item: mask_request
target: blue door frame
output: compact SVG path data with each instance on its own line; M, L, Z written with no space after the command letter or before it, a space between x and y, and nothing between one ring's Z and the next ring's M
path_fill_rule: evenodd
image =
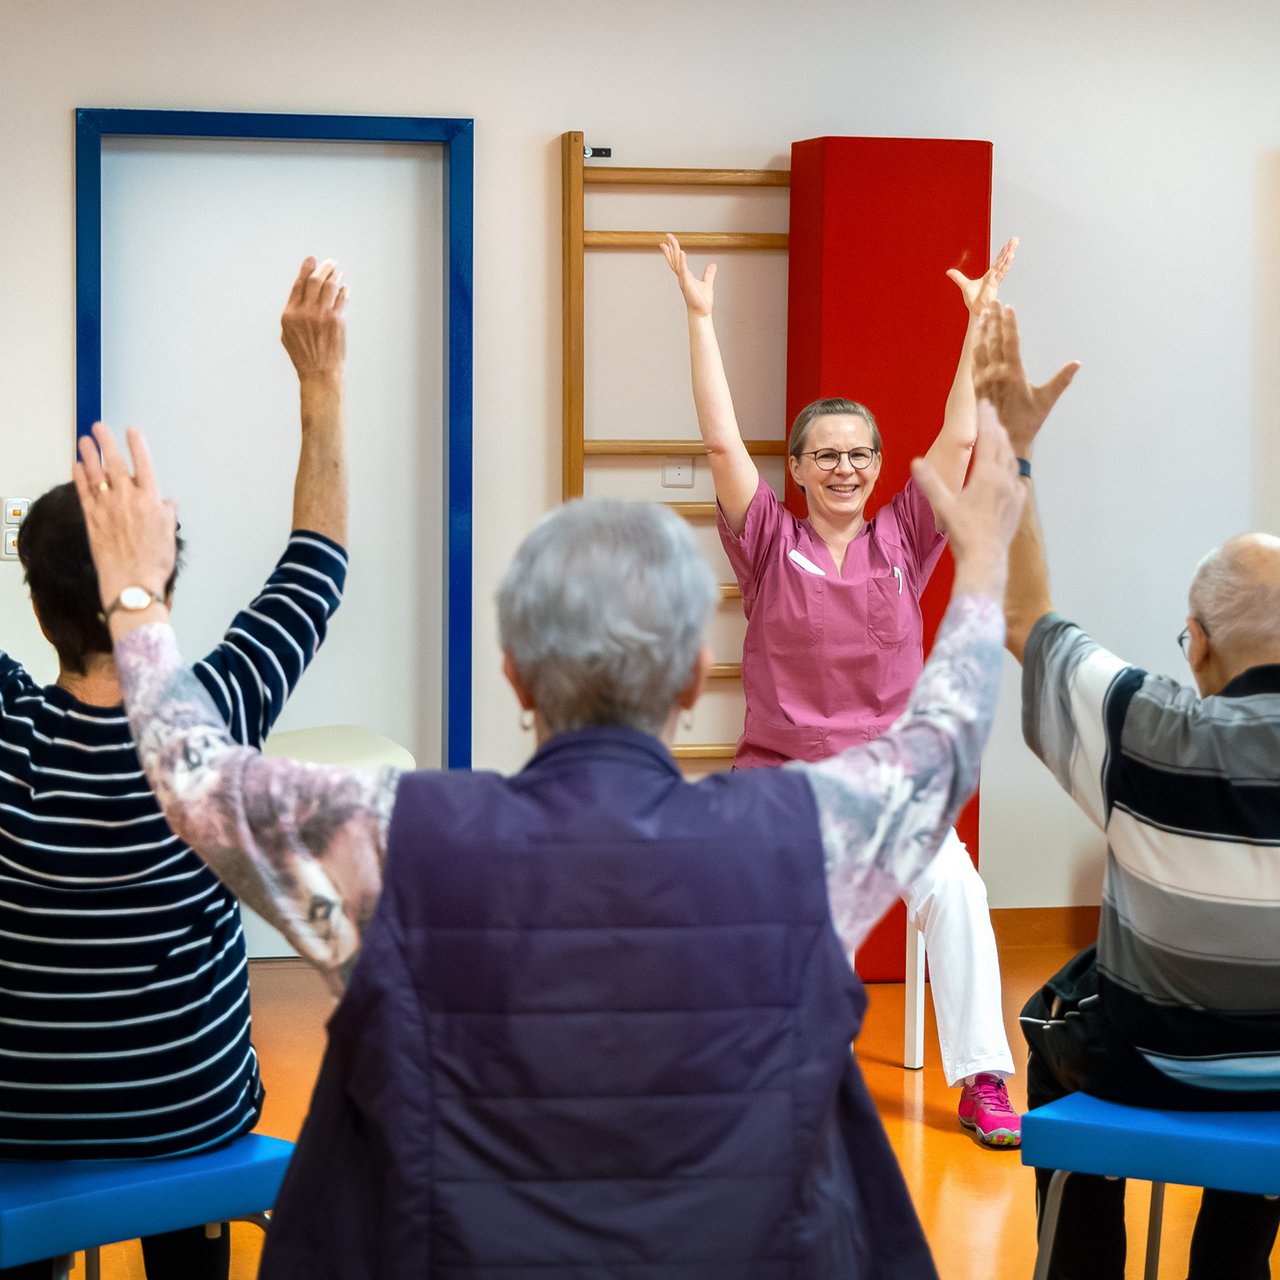
M76 113L76 320L77 436L87 434L101 415L102 140L111 136L415 143L443 146L446 190L445 224L447 381L444 451L445 485L444 553L445 629L443 639L443 753L447 768L466 768L471 764L472 710L472 483L474 132L471 118L337 116L80 108Z

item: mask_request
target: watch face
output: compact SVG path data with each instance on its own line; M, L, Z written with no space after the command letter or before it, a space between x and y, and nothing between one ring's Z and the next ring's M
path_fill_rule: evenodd
M122 608L133 611L146 609L153 601L151 593L145 588L138 586L132 586L124 589L120 594L119 603Z

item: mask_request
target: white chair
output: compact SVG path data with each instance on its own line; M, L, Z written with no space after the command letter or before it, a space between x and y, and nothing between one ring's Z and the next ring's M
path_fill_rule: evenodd
M906 928L904 985L904 1043L903 1064L906 1069L918 1070L924 1066L924 1024L926 952L923 933L908 919Z
M904 1036L903 1067L918 1071L924 1064L924 999L926 951L922 932L908 919L906 923L904 982ZM849 953L850 964L855 964L855 956Z
M355 767L371 767L392 766L409 771L416 767L415 759L408 749L388 738L362 726L346 724L337 724L277 732L270 735L263 747L263 755L289 757L319 764L340 764Z

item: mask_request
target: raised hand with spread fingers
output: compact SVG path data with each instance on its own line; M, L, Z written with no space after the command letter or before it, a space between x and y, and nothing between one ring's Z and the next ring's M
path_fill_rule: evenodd
M105 618L114 640L138 626L168 619L168 604L165 588L173 573L176 555L176 505L160 497L149 450L140 430L128 428L126 438L133 464L132 469L119 449L109 426L100 422L93 425L92 437L80 437L80 459L73 468L73 480L83 510Z
M974 388L977 396L992 403L1001 423L1007 430L1017 457L1028 458L1041 425L1080 367L1078 361L1067 362L1044 384L1034 385L1029 382L1022 362L1017 319L1013 308L993 302L983 314L974 353Z

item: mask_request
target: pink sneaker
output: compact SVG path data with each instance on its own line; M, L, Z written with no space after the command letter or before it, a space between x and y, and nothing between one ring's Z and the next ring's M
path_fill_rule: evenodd
M1020 1116L1011 1105L1003 1079L992 1073L980 1073L975 1076L973 1085L963 1084L958 1112L961 1125L974 1131L977 1138L983 1145L1014 1148L1019 1147L1021 1139Z

